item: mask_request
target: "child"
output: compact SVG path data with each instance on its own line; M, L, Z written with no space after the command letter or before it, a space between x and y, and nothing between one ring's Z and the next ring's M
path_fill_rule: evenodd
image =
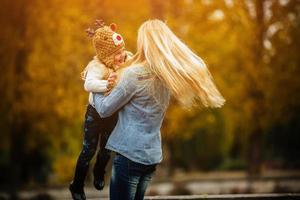
M101 190L104 188L104 178L105 168L110 158L110 151L105 148L106 143L109 136L116 124L117 120L117 114L107 118L101 118L95 109L92 96L92 92L97 92L108 93L113 86L113 81L106 80L111 72L117 70L120 65L124 62L127 57L127 55L124 49L125 45L121 35L115 32L116 28L116 24L112 24L109 26L105 26L103 21L97 20L96 23L99 28L94 31L88 28L87 32L92 39L96 54L92 61L88 64L83 73L83 77L85 81L84 86L86 91L90 92L89 98L89 102L85 116L84 129L84 134L83 147L78 159L73 180L69 188L73 198L77 200L86 199L84 191L84 181L89 167L89 163L96 151L100 137L99 150L96 158L96 162L93 170L94 178L93 182L96 189Z

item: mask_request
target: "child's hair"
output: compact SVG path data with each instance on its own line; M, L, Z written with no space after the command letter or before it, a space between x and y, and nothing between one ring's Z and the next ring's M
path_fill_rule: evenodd
M83 81L87 80L86 79L88 68L88 67L87 65L81 73L80 76Z
M135 64L142 63L149 67L150 71L160 79L171 92L174 97L184 106L189 107L200 100L205 107L221 107L225 102L225 100L219 92L214 83L211 75L206 65L202 59L194 53L170 30L166 24L159 20L155 19L156 20L149 20L143 23L139 29L137 43L137 52L128 64Z

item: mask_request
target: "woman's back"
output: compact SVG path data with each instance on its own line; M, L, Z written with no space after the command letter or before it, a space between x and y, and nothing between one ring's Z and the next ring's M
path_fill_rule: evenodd
M169 102L170 94L169 90L165 88L160 80L154 76L143 66L130 66L125 70L119 83L109 96L111 100L123 98L119 96L124 96L123 102L116 102L116 106L122 104L125 106L119 111L119 120L107 143L106 149L107 148L123 155L136 162L149 165L152 164L159 163L162 159L161 141L160 130L164 115ZM113 111L110 109L100 113L103 117L110 115ZM110 105L113 102L109 102Z

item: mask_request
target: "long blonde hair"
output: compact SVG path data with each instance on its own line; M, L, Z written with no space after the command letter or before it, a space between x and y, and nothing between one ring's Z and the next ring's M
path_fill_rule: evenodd
M158 77L171 92L174 97L184 106L189 107L200 101L206 107L221 107L225 102L225 100L220 93L214 84L213 79L203 60L189 49L168 27L164 22L155 19L153 20L149 20L143 23L139 29L138 33L137 48L137 52L130 61L130 64L142 64L148 67L151 72Z

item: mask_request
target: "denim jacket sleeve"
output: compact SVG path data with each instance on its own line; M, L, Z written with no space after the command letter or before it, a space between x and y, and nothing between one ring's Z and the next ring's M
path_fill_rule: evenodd
M123 73L123 75L121 79L115 88L113 88L109 95L106 96L100 93L93 93L94 105L95 103L95 108L99 114L102 118L108 117L115 113L117 111L123 106L130 101L133 96L135 95L137 87L136 84L136 75L133 71L129 69L125 69Z

